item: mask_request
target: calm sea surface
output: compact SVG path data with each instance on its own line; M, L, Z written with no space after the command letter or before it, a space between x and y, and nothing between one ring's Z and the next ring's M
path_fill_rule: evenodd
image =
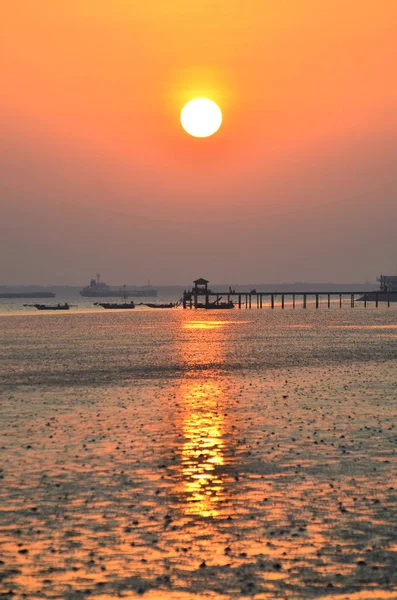
M121 313L94 309L91 304L69 312L49 314L22 307L20 302L3 305L0 321L0 597L86 599L134 598L169 599L288 598L372 599L397 598L397 307L309 309L208 311L138 309Z

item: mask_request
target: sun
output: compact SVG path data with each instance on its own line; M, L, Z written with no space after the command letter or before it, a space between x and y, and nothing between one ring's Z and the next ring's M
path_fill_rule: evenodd
M210 99L204 98L196 98L187 103L183 108L180 115L180 118L183 129L192 136L200 138L209 137L218 131L222 123L222 113L218 105Z

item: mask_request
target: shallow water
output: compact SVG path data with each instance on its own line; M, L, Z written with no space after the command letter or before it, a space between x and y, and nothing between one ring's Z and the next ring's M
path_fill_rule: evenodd
M14 315L0 317L1 349L0 455L2 460L0 499L0 595L33 598L132 598L143 594L147 599L234 598L397 598L396 435L397 393L397 308L333 309L329 310L195 311L187 310Z

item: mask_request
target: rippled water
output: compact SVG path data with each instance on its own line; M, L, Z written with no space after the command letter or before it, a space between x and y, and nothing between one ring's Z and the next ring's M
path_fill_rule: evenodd
M323 310L161 311L14 315L0 317L1 352L0 455L2 461L0 499L0 597L55 598L132 598L143 594L147 599L234 598L321 598L356 599L397 598L396 435L397 393L397 307L342 309Z

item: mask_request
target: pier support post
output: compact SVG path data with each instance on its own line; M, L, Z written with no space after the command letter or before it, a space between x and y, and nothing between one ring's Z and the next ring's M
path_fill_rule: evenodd
M274 309L274 294L271 294L271 308Z
M339 306L341 310L342 307L342 294L339 294Z
M316 309L320 308L319 307L319 294L316 294Z
M354 308L354 294L351 294L351 308Z
M263 297L261 293L260 295L260 309L262 309L263 305Z
M293 309L295 309L295 304L296 304L295 300L296 296L297 295L293 294Z
M241 308L242 301L241 298L241 294L239 294L238 299L238 306L240 310Z
M390 307L390 294L388 294L388 298L387 303L388 301L388 307Z
M196 293L194 296L194 307L197 308L198 300L198 296Z
M367 306L367 294L364 294L364 308L368 307Z
M252 294L250 292L249 297L249 309L251 309Z
M285 296L286 295L282 294L281 301L281 308L284 309L285 307Z
M377 292L375 298L376 308L378 308L379 304L379 295Z
M306 309L307 307L307 296L305 293L303 296L303 308Z
M332 295L328 294L328 309L330 309L331 305L331 296Z

